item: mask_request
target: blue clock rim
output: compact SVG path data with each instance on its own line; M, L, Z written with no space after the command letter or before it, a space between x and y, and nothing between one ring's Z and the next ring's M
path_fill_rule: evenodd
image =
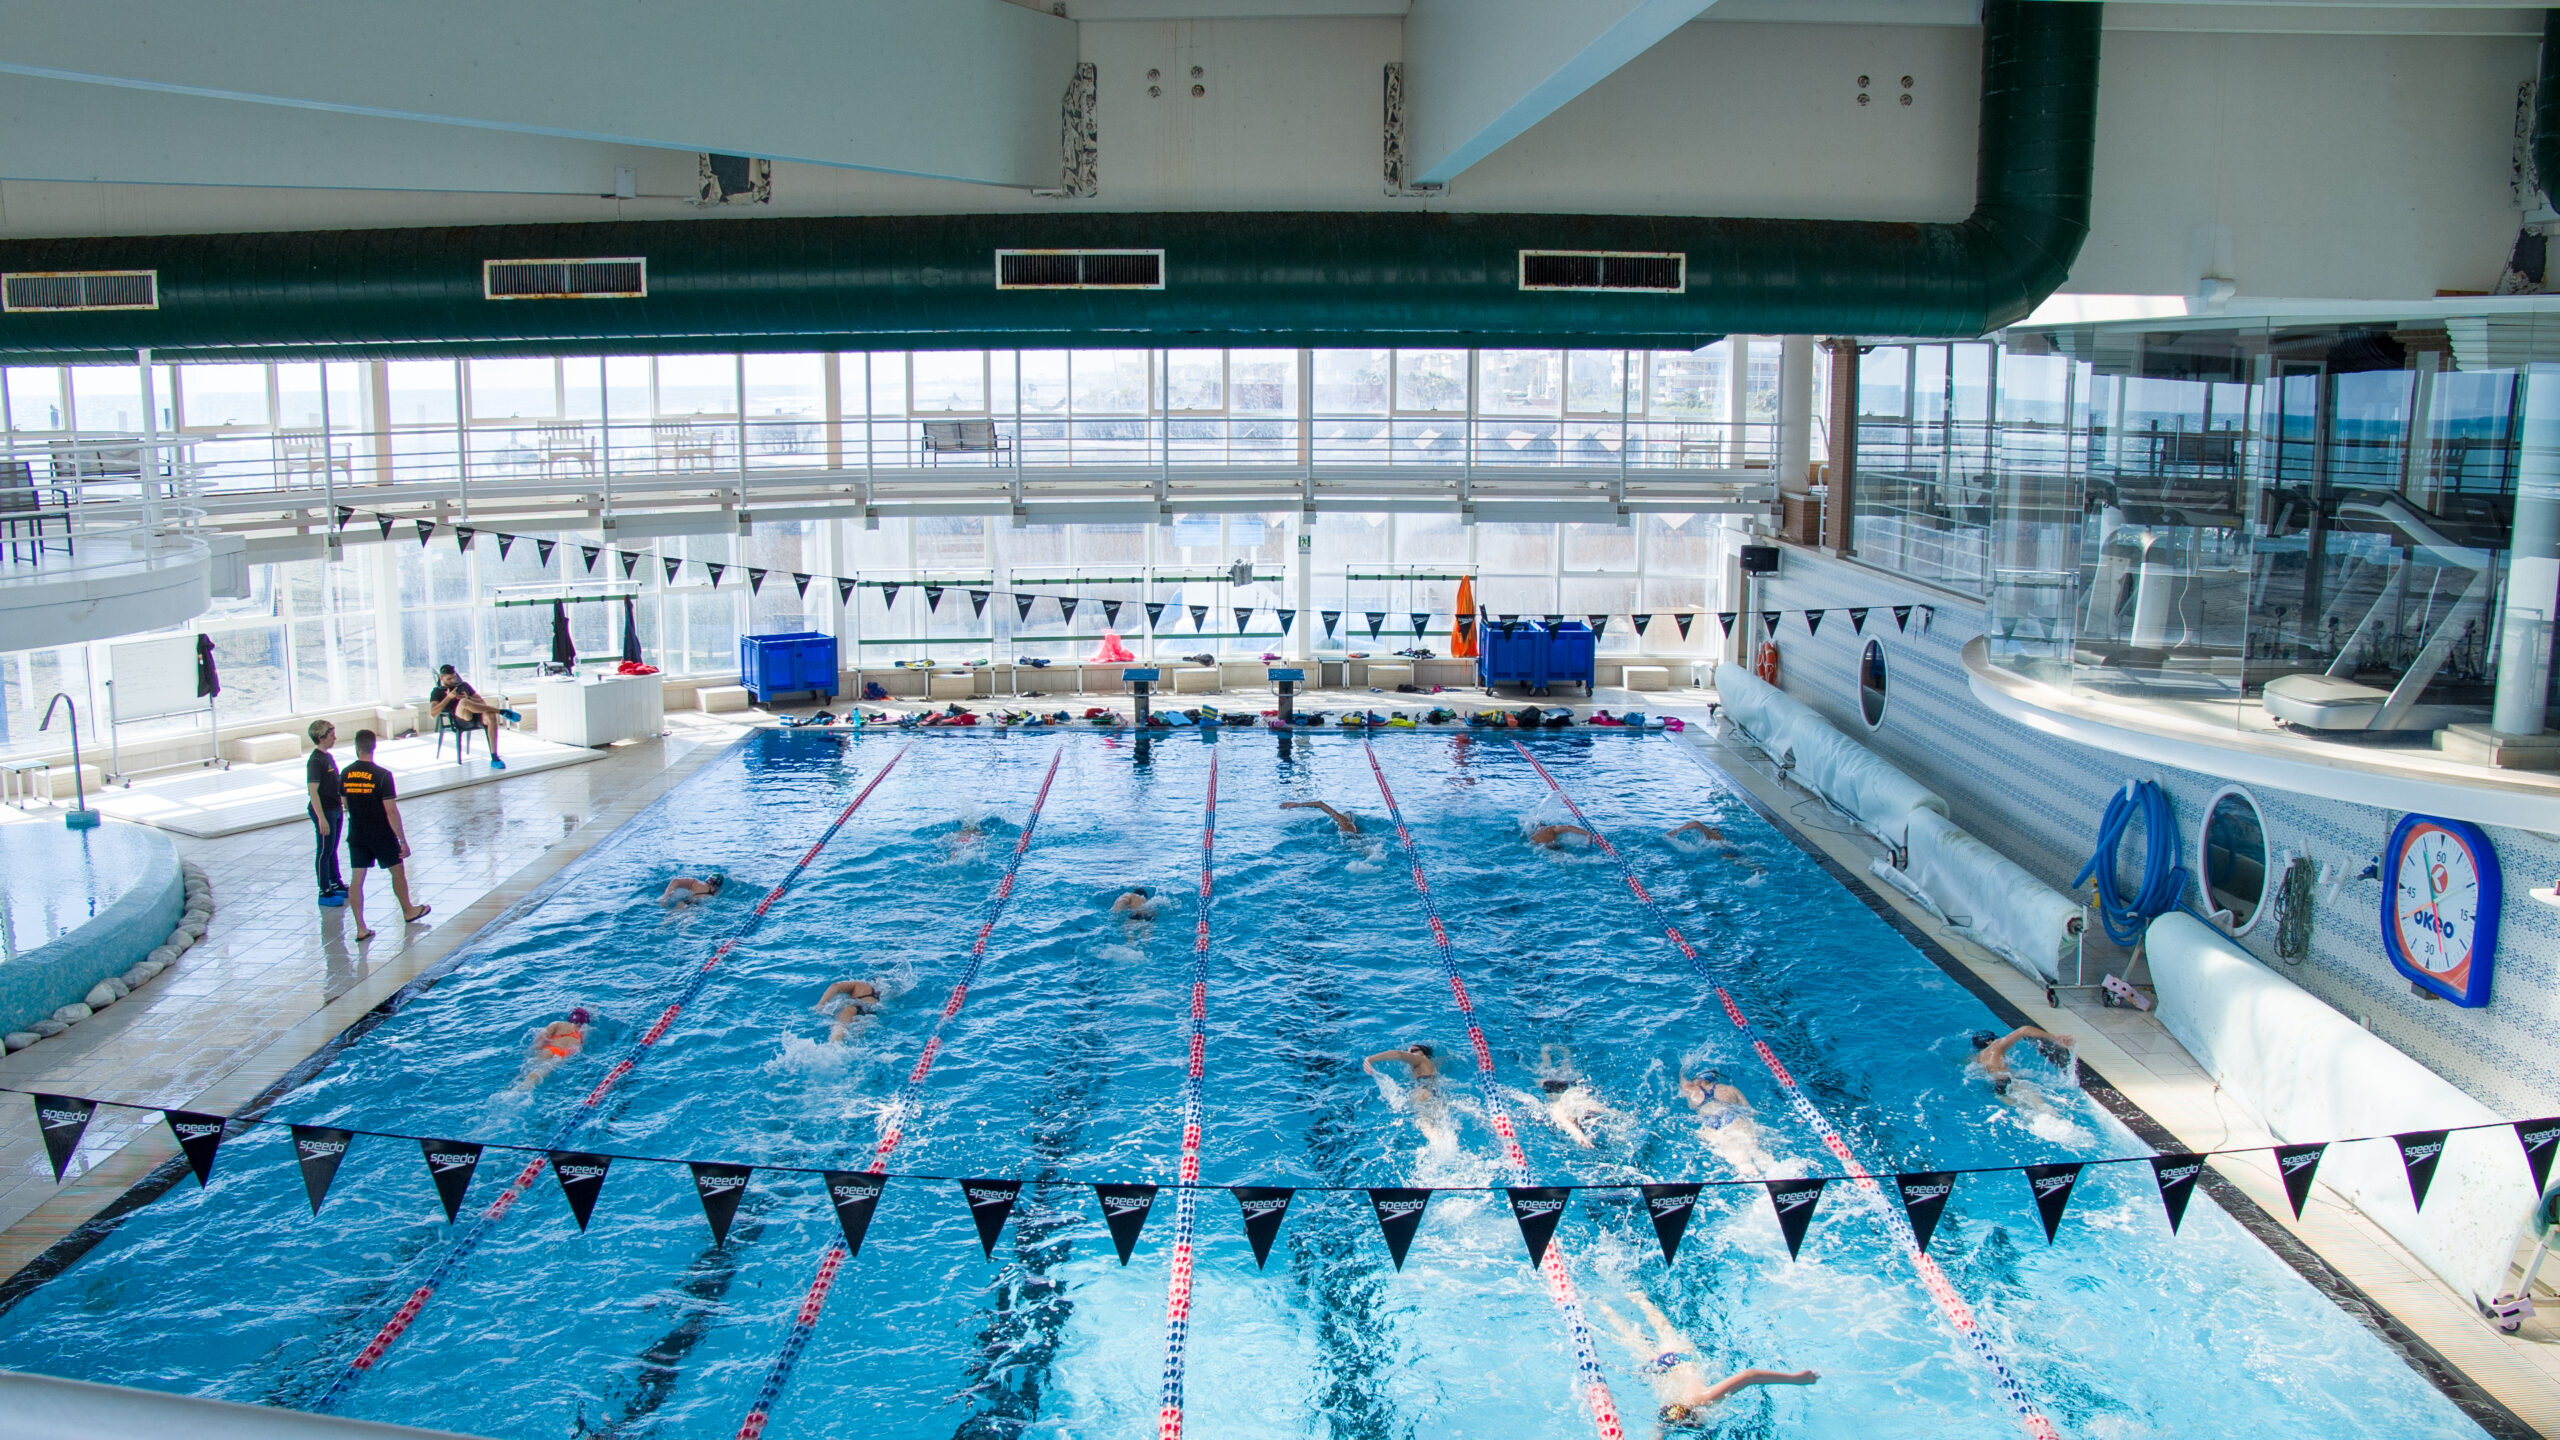
M2410 812L2397 822L2383 853L2379 922L2385 953L2396 970L2417 985L2463 1008L2481 1008L2489 1002L2503 897L2503 878L2495 848L2483 828L2470 822ZM2481 886L2471 966L2466 985L2460 991L2414 963L2402 949L2393 905L2402 857L2411 831L2424 824L2449 832L2469 850L2480 878Z

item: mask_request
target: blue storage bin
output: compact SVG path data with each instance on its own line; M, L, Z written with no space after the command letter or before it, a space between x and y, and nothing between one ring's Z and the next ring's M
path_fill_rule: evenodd
M767 704L774 695L808 690L824 697L833 697L838 681L838 650L836 637L822 632L795 632L781 634L741 636L739 643L740 685L753 693L757 704Z
M1582 682L1587 697L1592 693L1596 680L1597 637L1587 624L1579 621L1567 621L1549 631L1545 676L1547 685Z
M1546 628L1540 621L1519 621L1507 637L1499 621L1486 621L1480 628L1479 679L1488 689L1499 684L1517 684L1537 691L1547 685L1549 642Z

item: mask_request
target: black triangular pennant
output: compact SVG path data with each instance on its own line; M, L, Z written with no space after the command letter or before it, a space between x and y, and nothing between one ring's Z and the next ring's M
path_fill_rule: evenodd
M983 618L986 606L992 595L992 591L973 589L968 591L968 597L972 607L973 617Z
M2083 1166L2079 1161L2028 1165L2024 1167L2050 1244L2053 1240L2072 1191Z
M1853 633L1861 634L1871 607L1849 607L1846 612L1851 619L1853 626Z
M1696 615L1688 612L1681 612L1673 616L1681 637L1684 641L1689 637Z
M884 583L880 588L884 611L893 609L901 585L894 583Z
M717 1162L688 1162L697 1188L697 1193L710 1226L715 1247L724 1244L734 1216L752 1173L751 1167Z
M922 588L930 612L938 613L939 604L944 593L944 587L933 585L927 585ZM977 603L982 611L984 602L981 598ZM972 592L974 597L979 592Z
M1320 617L1323 623L1325 635L1328 640L1332 639L1341 616L1342 612L1334 610L1320 610Z
M986 1256L991 1260L993 1246L1016 1203L1021 1183L1017 1180L970 1178L960 1182Z
M479 1162L483 1148L480 1143L422 1138L419 1142L422 1155L430 1170L430 1176L450 1223L455 1220Z
M475 528L457 526L455 530L458 551L467 552L473 547L477 532Z
M1239 1202L1247 1235L1259 1268L1266 1263L1269 1252L1293 1199L1294 1190L1284 1187L1234 1187L1232 1192Z
M414 522L422 550L426 547L437 527L436 521L427 519L419 519Z
M724 573L727 565L723 562L700 562L707 573L710 585L716 589Z
M342 1129L295 1124L290 1127L292 1140L312 1213L317 1215L352 1138L352 1132Z
M1104 1214L1105 1221L1122 1265L1128 1264L1140 1232L1149 1215L1158 1189L1157 1185L1138 1183L1094 1183L1093 1188Z
M2151 1161L2157 1185L2173 1234L2177 1232L2204 1165L2203 1156L2191 1153L2155 1155Z
M1431 617L1429 612L1409 612L1409 619L1411 623L1411 633L1418 638L1424 633L1428 626Z
M1782 616L1782 611L1771 610L1760 612L1764 627L1764 636L1768 638L1774 638L1776 628Z
M852 579L837 577L835 583L839 597L839 605L849 605L851 595L857 587L858 582Z
M601 547L581 544L579 548L583 557L585 573L592 574L602 553Z
M685 562L679 557L663 557L662 562L665 573L666 583L672 585L676 583L681 566Z
M1194 623L1195 631L1204 629L1209 609L1207 605L1194 605L1186 607Z
M1765 1183L1792 1259L1798 1255L1801 1243L1827 1183L1824 1178L1769 1180Z
M806 591L812 578L810 574L798 572L793 572L793 578L798 597L805 600Z
M1162 613L1166 607L1166 602L1143 602L1142 606L1148 624L1151 628L1160 624Z
M377 513L375 517L379 525L381 537L386 542L396 524L396 517Z
M1895 1176L1897 1191L1909 1221L1917 1247L1924 1255L1956 1181L1956 1172L1914 1172Z
M546 569L551 565L557 542L549 539L538 538L535 542L538 564ZM588 568L592 570L591 561Z
M1079 597L1069 596L1060 598L1059 602L1062 619L1067 626L1072 626L1083 600Z
M550 1164L581 1232L585 1230L611 1163L611 1156L579 1152L556 1152L547 1152Z
M1631 621L1639 637L1644 636L1650 624L1656 617L1651 613L1631 614Z
M2394 1138L2405 1171L2415 1207L2421 1209L2448 1135L2445 1129L2396 1134Z
M1571 1192L1567 1187L1511 1187L1506 1190L1533 1267L1542 1265L1544 1255L1565 1211Z
M33 1097L36 1116L57 1183L61 1181L80 1140L95 1113L96 1101L85 1098L38 1094Z
M885 1185L885 1176L877 1173L830 1170L824 1173L828 1193L845 1239L848 1256L858 1256L864 1236Z
M1827 610L1819 609L1806 609L1803 613L1807 626L1809 635L1818 635L1819 624L1827 615Z
M508 559L510 550L512 545L518 537L512 534L497 531L496 537L498 552L502 562Z
M1377 639L1386 616L1386 612L1363 612L1369 632L1373 640Z
M1128 602L1120 600L1108 600L1103 602L1108 625L1116 630L1121 622L1122 611Z
M1395 1268L1400 1271L1403 1260L1420 1223L1432 1193L1429 1189L1398 1187L1369 1187L1367 1191L1379 1227L1388 1247Z
M2045 1245L2053 1244L2053 1234L2063 1222L2063 1207L2071 1203L2071 1187L2079 1183L2080 1161L2064 1161L2046 1166L2028 1166L2028 1186L2035 1191L2035 1214L2045 1219Z
M1679 1245L1691 1219L1697 1197L1702 1187L1697 1184L1647 1184L1640 1187L1667 1266L1674 1262Z
M208 1184L218 1148L224 1137L226 1117L172 1110L163 1113L202 1186Z
M1896 605L1890 607L1895 619L1898 630L1907 632L1909 618L1913 607L1908 605Z
M1019 621L1027 623L1029 612L1038 597L1033 594L1017 592L1014 596Z
M348 525L356 512L353 507L341 505L335 508L335 529L342 530Z
M1276 618L1284 635L1288 634L1293 628L1295 620L1299 612L1294 609L1275 610Z
M1560 614L1547 614L1542 617L1545 624L1551 630L1561 625L1563 618Z
M1595 640L1605 636L1605 631L1611 617L1605 614L1587 615L1586 620L1594 634Z
M2560 1148L2560 1116L2514 1122L2513 1128L2523 1148L2536 1193L2542 1193L2547 1184L2556 1148Z
M1718 612L1717 616L1724 635L1729 638L1731 634L1739 612Z
M641 556L639 551L618 550L617 553L626 581L632 579Z
M2310 1144L2280 1145L2273 1148L2286 1193L2296 1218L2300 1218L2314 1180L2319 1162L2328 1142L2315 1142Z
M1253 607L1231 607L1237 635L1241 637L1248 628L1251 617L1255 613Z
M766 569L749 567L747 571L750 583L751 595L760 595L760 588L769 573Z

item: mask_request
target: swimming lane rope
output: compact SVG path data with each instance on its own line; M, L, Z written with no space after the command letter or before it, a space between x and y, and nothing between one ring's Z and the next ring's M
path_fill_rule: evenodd
M754 908L743 924L714 950L652 1025L608 1071L544 1143L544 1151L560 1149L591 1118L611 1090L654 1048L687 1004L698 997L719 964L758 929L768 912L905 756L913 740L890 757ZM537 1154L449 1247L424 1280L341 1373L314 1408L331 1411L415 1321L443 1283L456 1273L550 1163L546 1154Z
M1053 755L1000 881L990 897L962 971L927 1036L926 1043L888 1113L885 1128L866 1170L872 1175L885 1175L887 1163L903 1138L905 1119L919 1108L923 1085L943 1045L944 1030L962 1007L981 970L991 936L1014 891L1019 870L1037 832L1038 821L1066 750L1062 744ZM736 1434L740 1440L755 1440L764 1433L772 1407L785 1389L823 1311L829 1293L848 1256L841 1238L830 1244L794 1316L792 1325Z
M1943 1317L1968 1342L2027 1433L2036 1440L2059 1440L2059 1432L2027 1390L1995 1343L1983 1332L1970 1305L1918 1241L1903 1211L1848 1145L1833 1122L1816 1107L1716 977L1711 968L1643 884L1629 861L1584 813L1543 764L1516 739L1513 747L1544 781L1598 848L1618 866L1626 886L1720 1001L1729 1018L1782 1089L1794 1114L1818 1135L1895 1238Z
M1476 1017L1472 999L1457 968L1454 952L1414 844L1371 743L1363 736L1363 749L1401 844L1434 939L1437 957L1468 1035L1476 1063L1476 1077L1484 1108L1499 1138L1512 1185L1528 1185L1526 1162L1506 1107L1492 1085L1494 1066L1488 1043ZM1565 1259L1562 1242L1550 1242L1539 1267L1566 1326L1574 1348L1579 1385L1602 1440L1623 1440L1624 1430L1601 1368Z
M1159 1440L1181 1440L1184 1427L1185 1357L1192 1292L1195 1230L1202 1128L1206 1030L1207 966L1211 942L1211 911L1218 767L1217 751L1212 748L1202 831L1193 974L1190 997L1187 1072L1184 1087L1178 1189L1175 1196L1174 1235L1167 1294L1165 1355L1159 1417Z

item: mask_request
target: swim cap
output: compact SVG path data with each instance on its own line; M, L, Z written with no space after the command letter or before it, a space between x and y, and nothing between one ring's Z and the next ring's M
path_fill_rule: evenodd
M1970 1033L1969 1038L1974 1049L1979 1050L1986 1048L2000 1038L1992 1032L1978 1030Z
M1410 1046L1411 1051L1431 1058L1435 1053L1429 1045L1420 1043L1415 1043Z
M1709 1068L1704 1070L1696 1077L1699 1083L1711 1088L1723 1084L1723 1078L1719 1069Z
M1545 1079L1540 1082L1543 1090L1549 1094L1560 1094L1571 1088L1572 1082L1564 1079Z
M590 1012L585 1007L576 1007L569 1012L568 1018L572 1023L583 1024L587 1023L591 1018Z

